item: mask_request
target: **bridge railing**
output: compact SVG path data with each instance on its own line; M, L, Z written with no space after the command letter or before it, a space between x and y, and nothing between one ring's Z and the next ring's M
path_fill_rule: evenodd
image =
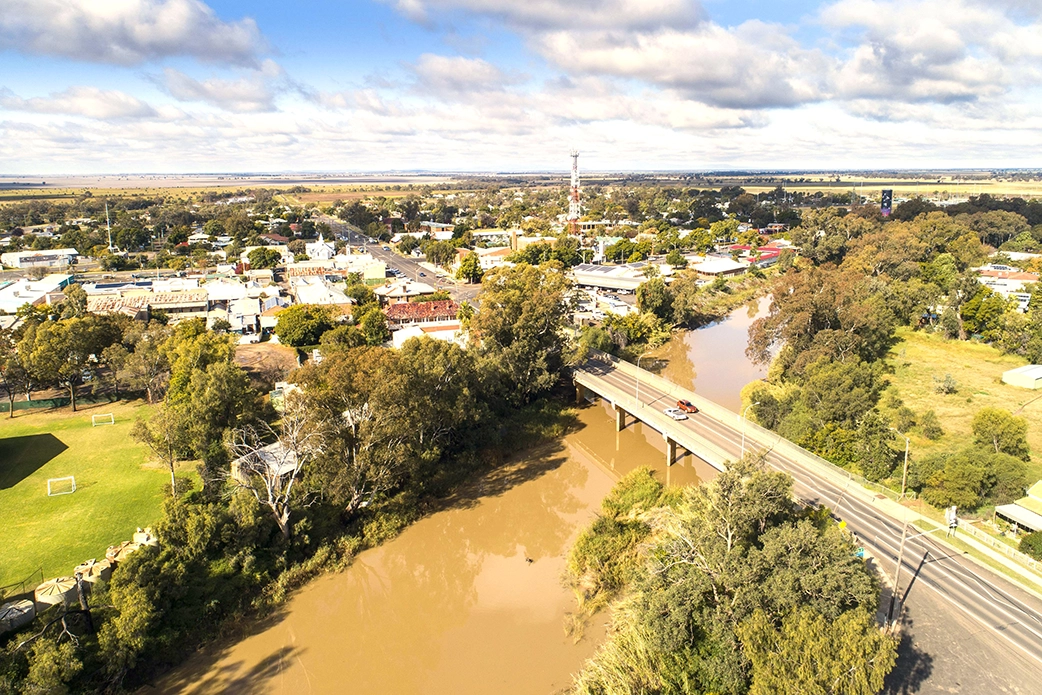
M613 364L617 369L674 397L687 399L712 418L725 422L733 418L737 429L744 431L748 440L766 448L813 466L835 482L845 484L853 482L875 493L884 495L894 500L900 498L898 493L832 463L775 433L696 393L612 355L591 349L590 357Z

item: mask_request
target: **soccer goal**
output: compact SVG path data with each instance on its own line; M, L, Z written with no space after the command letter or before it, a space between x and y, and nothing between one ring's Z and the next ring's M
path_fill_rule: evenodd
M76 491L76 485L74 476L48 479L47 482L48 496L54 496L66 494L70 494Z
M109 424L114 424L114 415L111 413L107 414L96 414L91 416L92 422L92 426L95 426Z

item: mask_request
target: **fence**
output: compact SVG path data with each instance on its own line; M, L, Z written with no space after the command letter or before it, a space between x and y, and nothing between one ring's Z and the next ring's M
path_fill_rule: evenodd
M37 399L30 401L14 401L14 411L40 408L51 409L66 407L71 406L71 401L69 397L56 397L58 398L41 399ZM98 397L88 396L77 396L77 404L86 404L109 403L119 400L114 397L102 396ZM9 401L4 400L0 402L0 413L7 413L11 410Z
M1002 553L1019 564L1037 573L1042 577L1042 564L1016 549L992 537L964 520L958 519L959 528L978 541Z
M0 603L6 602L8 598L14 598L32 593L36 587L45 581L42 567L33 572L27 577L19 582L12 583L6 586L0 587Z

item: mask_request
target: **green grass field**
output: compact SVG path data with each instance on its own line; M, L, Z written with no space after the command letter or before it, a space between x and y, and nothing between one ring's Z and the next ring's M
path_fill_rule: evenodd
M147 450L129 437L133 422L147 412L147 406L139 402L90 405L73 414L69 408L45 412L17 411L15 418L0 417L0 586L20 581L41 567L46 578L70 574L74 566L91 557L102 558L108 546L130 538L136 528L157 521L164 495L168 494L169 476L160 466L149 464ZM48 497L46 479L75 475L77 490L72 494ZM91 427L91 414L114 413L116 424Z
M959 448L972 442L971 420L980 408L988 406L1006 409L1026 418L1028 425L1028 441L1033 455L1029 467L1029 476L1032 481L1042 478L1042 399L1032 401L1042 395L1042 391L1034 391L1010 386L1001 382L1002 372L1026 364L1023 358L1004 354L995 348L981 343L947 340L941 336L903 328L898 331L899 343L893 348L889 361L895 370L888 393L896 391L905 404L919 416L932 408L938 417L946 434L937 441L931 441L914 431L910 435L912 456L921 457L935 451ZM943 396L935 391L935 378L943 380L946 374L951 374L958 384L958 393Z

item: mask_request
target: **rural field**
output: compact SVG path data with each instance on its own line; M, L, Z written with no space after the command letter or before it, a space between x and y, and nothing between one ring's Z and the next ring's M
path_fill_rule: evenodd
M163 497L168 494L169 476L160 466L149 464L147 450L129 437L134 421L148 412L141 400L128 403L88 405L73 414L69 408L40 412L18 411L12 420L5 412L0 419L0 525L3 541L0 545L0 586L18 582L42 568L45 578L70 574L73 567L87 559L103 557L108 546L130 538L136 527L145 526L159 519ZM46 479L75 475L75 493L48 497ZM113 413L116 424L91 426L91 414Z
M1006 409L1028 420L1028 440L1033 456L1028 468L1031 481L1042 479L1042 392L1018 388L1001 383L1002 372L1026 364L1023 358L1004 354L997 349L981 343L948 340L941 336L903 328L898 331L899 343L893 348L889 362L896 372L890 377L891 385L886 395L895 392L918 417L932 408L946 433L941 439L933 442L914 431L910 435L912 457L921 457L936 451L956 449L972 442L971 420L980 408L988 406ZM948 373L957 381L958 393L947 395L937 393L936 386Z

